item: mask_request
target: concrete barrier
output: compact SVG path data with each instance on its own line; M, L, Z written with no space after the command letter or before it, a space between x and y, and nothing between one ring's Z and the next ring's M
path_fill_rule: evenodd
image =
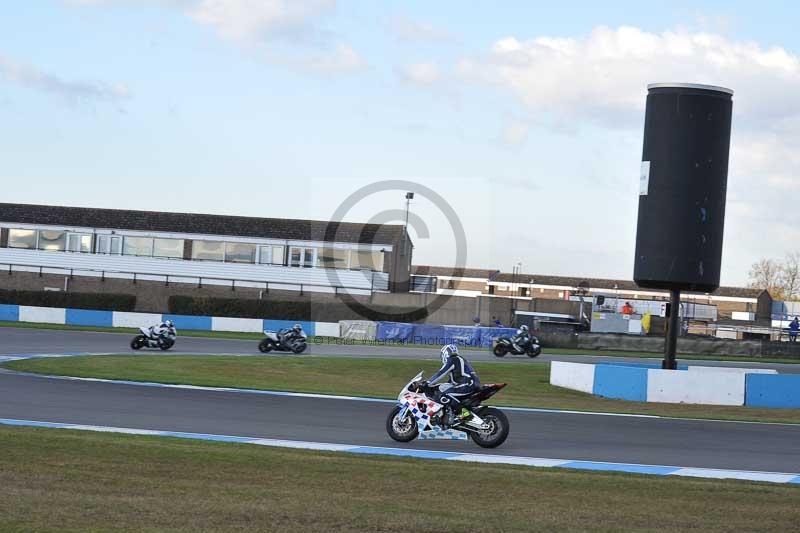
M214 331L237 332L244 332L261 333L263 330L263 319L234 318L220 317L212 317L212 324L211 329Z
M113 327L113 311L102 311L75 309L66 309L65 316L65 323L68 325L90 326L97 327Z
M19 305L12 305L0 304L0 321L4 321L15 322L19 321Z
M745 379L746 405L754 407L781 408L800 408L800 375L782 375L748 374Z
M556 386L562 387L591 394L594 389L595 365L555 361L551 363L550 374L550 384Z
M161 322L162 318L162 314L160 314L125 312L113 312L113 327L120 327L133 328L148 327Z
M40 307L20 306L19 309L19 321L24 322L56 324L60 324L62 325L66 323L66 309Z
M757 369L747 368L725 367L695 366L689 366L687 370L690 372L701 373L706 373L723 372L730 373L753 374L778 374L777 370L773 369Z
M647 367L623 366L608 364L597 364L595 370L593 394L609 398L643 402L648 401L648 371Z
M335 323L315 322L315 335L319 336L340 338L340 327L339 323Z
M180 334L180 330L208 331L212 331L212 318L210 317L165 314L162 318L164 321L171 320Z
M647 371L647 392L646 397L648 402L701 404L716 405L744 405L745 397L745 373L735 372L676 371L651 369Z

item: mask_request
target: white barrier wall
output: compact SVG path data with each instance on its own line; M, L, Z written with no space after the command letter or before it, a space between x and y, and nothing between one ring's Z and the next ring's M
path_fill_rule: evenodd
M248 332L259 333L263 332L264 326L264 321L260 319L234 318L220 317L212 317L212 330L215 331L238 332Z
M160 323L162 319L162 315L160 314L124 312L113 312L113 327L122 327L133 328L148 327Z
M567 388L584 392L591 394L594 388L595 365L591 364L586 364L555 361L551 362L550 384L556 386Z
M315 325L315 336L333 337L340 338L340 327L339 323L329 323L317 322Z
M724 367L694 366L688 366L688 372L723 372L732 373L751 374L755 373L760 374L778 374L777 370L773 369L758 369L746 368Z
M703 371L697 372L650 369L647 376L647 402L679 403L744 406L745 396L745 373L739 372L709 372Z
M26 306L19 306L19 322L26 322L42 323L55 324L66 324L66 310L57 308L34 307Z

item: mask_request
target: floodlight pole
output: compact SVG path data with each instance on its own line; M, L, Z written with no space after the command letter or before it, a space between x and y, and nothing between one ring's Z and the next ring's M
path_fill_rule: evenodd
M667 327L664 357L662 364L662 369L677 370L676 354L677 340L679 331L680 299L680 290L674 289L670 291L670 313Z

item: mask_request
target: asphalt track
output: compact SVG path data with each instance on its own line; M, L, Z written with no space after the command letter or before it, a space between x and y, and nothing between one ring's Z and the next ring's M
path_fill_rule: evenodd
M399 446L387 436L384 426L390 404L350 400L260 395L231 392L167 388L68 380L1 372L0 377L0 418L253 437L375 446ZM800 472L800 425L766 424L554 412L529 412L516 410L507 412L512 428L508 442L496 450L483 450L470 442L420 441L411 444L423 449L559 459L778 472ZM127 343L131 335L11 328L1 328L0 333L0 355L78 353L128 353ZM313 355L373 357L436 358L438 349L398 348L367 346L313 345ZM178 347L182 353L204 354L217 353L257 354L254 341L226 340L181 337ZM470 350L469 359L497 360L492 355ZM534 364L542 359L517 358L500 360ZM554 356L553 359L580 360L580 356ZM496 402L502 405L502 392ZM603 358L586 357L595 362Z
M132 334L52 330L3 327L0 331L0 355L60 354L158 353L164 353L158 350L144 350L137 352L130 349L129 344ZM439 346L420 348L397 346L327 344L311 345L306 354L318 356L373 358L438 359ZM171 354L200 355L217 354L258 355L257 341L181 336ZM492 361L506 363L543 363L555 360L592 363L605 362L636 362L657 364L660 359L633 357L628 358L585 355L549 355L545 353L535 359L519 356L496 357L487 350L470 350L465 351L466 357L473 361ZM719 361L690 361L686 363L707 366L732 366L766 368L773 368L782 373L800 373L800 364L787 364Z
M375 446L399 446L385 433L384 424L391 404L359 401L260 395L229 392L147 387L132 385L64 380L2 373L0 377L0 418L7 418L158 430L237 435L241 436ZM779 472L800 472L800 425L758 424L561 413L508 411L512 432L506 444L496 450L484 450L469 442L417 441L408 446L423 449L562 459Z

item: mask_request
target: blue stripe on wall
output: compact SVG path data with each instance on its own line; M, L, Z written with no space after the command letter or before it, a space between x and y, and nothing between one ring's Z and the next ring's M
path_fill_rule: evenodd
M316 322L297 321L275 320L263 320L263 329L269 331L277 331L284 328L291 328L296 324L300 324L307 335L312 336L316 334Z
M800 408L800 375L752 374L747 374L745 378L745 406L780 408Z
M647 368L609 365L604 364L595 366L595 376L593 394L610 398L644 402L647 400Z
M113 327L113 311L101 311L74 309L66 309L65 316L65 323L68 325L90 326L107 327Z
M212 317L198 316L176 315L165 314L161 319L165 321L170 319L174 324L179 333L182 330L212 331Z
M0 304L0 320L4 321L8 321L15 322L19 321L19 305L12 305Z

